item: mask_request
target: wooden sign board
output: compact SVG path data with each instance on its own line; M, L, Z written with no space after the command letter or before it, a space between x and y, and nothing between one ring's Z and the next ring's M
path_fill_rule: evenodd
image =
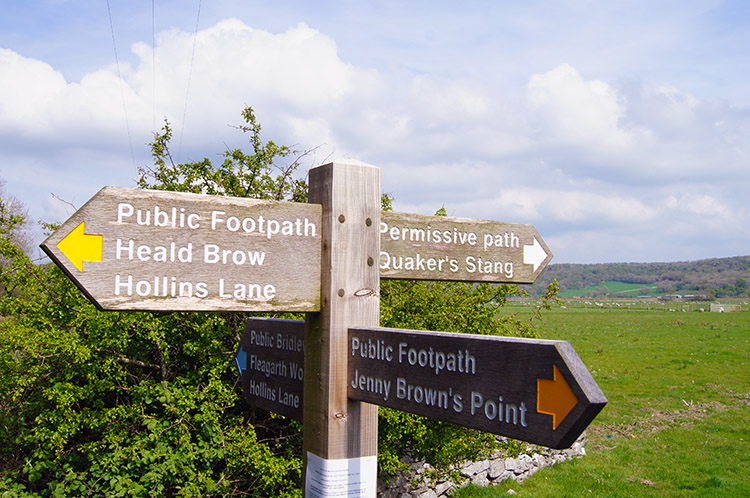
M259 407L302 422L303 416L304 345L305 321L256 318L252 318L247 321L236 356L237 365L240 372L244 395L248 404Z
M321 211L319 205L135 189L104 187L40 246L101 310L261 311L317 311L320 307Z
M380 225L381 245L379 264L381 278L466 281L471 282L522 283L533 283L552 258L551 252L534 227L530 225L437 216L383 212Z
M569 342L378 328L349 328L348 394L351 398L554 448L568 448L608 402Z

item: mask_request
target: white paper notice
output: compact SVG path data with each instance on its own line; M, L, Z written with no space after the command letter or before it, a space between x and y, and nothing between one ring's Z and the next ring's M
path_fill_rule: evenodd
M327 460L308 452L305 491L305 497L310 498L375 498L377 483L377 456L373 456L345 459Z

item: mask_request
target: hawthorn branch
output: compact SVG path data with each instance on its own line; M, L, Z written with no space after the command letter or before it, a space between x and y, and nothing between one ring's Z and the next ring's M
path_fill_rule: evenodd
M146 368L152 370L161 370L160 366L155 364L149 363L134 359L124 357L114 352L102 349L95 349L96 352L101 353L109 354L114 356L116 361L123 364L137 366L142 368Z

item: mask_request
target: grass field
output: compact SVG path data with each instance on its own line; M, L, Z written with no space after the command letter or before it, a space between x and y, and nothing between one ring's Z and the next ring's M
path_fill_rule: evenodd
M569 309L548 312L539 328L544 338L568 340L577 351L610 401L588 429L587 457L542 470L524 482L507 481L492 488L468 487L454 494L458 498L507 496L510 488L522 497L568 497L595 496L628 497L653 496L678 497L750 497L750 313L717 313Z
M590 292L604 291L612 296L627 297L635 297L641 295L656 295L656 286L647 284L638 284L613 281L607 281L594 286L589 286L582 289L569 289L561 292L560 295L563 298L570 298L581 297Z

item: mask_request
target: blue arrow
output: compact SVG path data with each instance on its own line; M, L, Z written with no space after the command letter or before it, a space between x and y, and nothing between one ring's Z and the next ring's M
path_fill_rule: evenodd
M239 349L236 355L235 360L241 377L243 372L247 367L247 354L243 349L241 345L240 345Z

